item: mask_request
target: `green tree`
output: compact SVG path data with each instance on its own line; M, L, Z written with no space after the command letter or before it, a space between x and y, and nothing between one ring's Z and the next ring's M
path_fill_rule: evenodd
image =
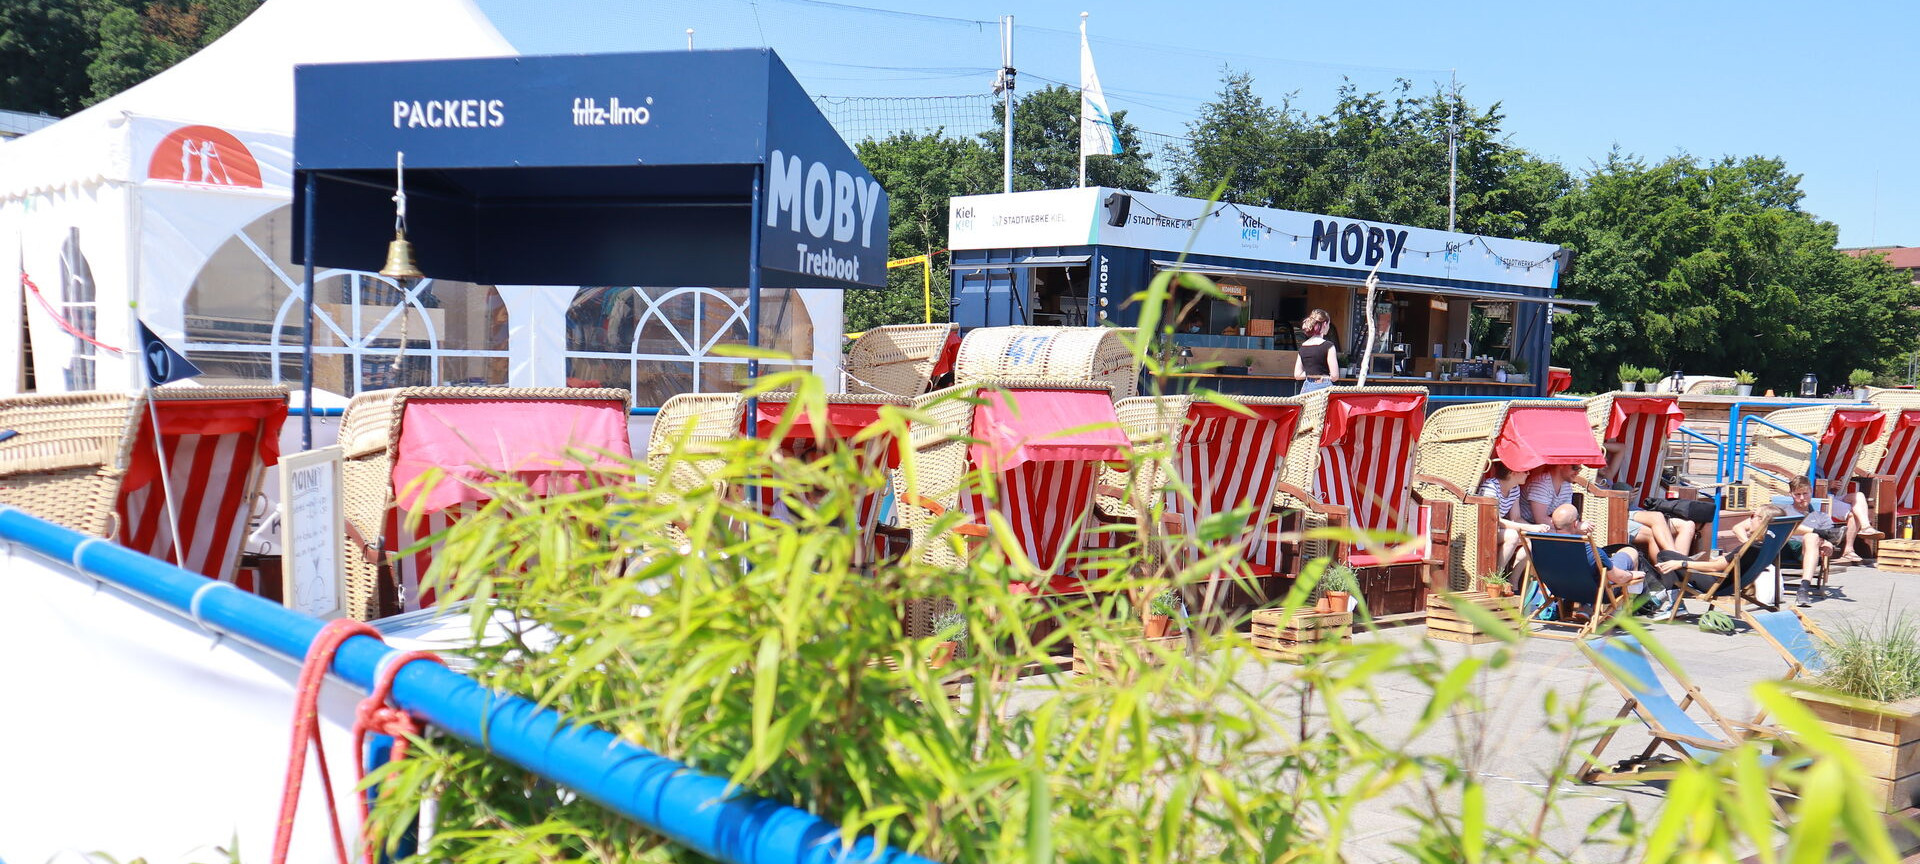
M0 108L62 116L79 109L91 89L87 73L88 55L96 43L95 28L98 21L90 20L79 3L68 0L11 0L0 4Z
M1221 90L1190 127L1191 146L1172 185L1179 194L1203 197L1224 180L1228 200L1309 212L1437 228L1447 226L1449 125L1458 120L1457 228L1463 232L1512 237L1536 238L1551 202L1565 193L1572 183L1564 169L1505 142L1499 105L1478 111L1460 95L1438 91L1426 96L1412 96L1412 82L1403 80L1385 94L1345 85L1330 113L1313 118L1291 107L1291 98L1269 107L1255 92L1251 75L1225 70Z
M865 166L889 193L889 258L896 259L938 252L946 248L949 198L997 191L999 171L996 162L978 143L937 132L922 134L898 133L886 139L862 141L854 148ZM919 267L905 267L890 271L887 289L851 291L846 294L845 327L850 333L885 324L919 323L925 320L923 274ZM935 256L932 276L933 320L948 321L950 278L945 255Z
M1560 316L1555 325L1554 357L1575 369L1577 386L1600 387L1620 361L1692 372L1754 371L1762 387L1790 388L1808 371L1829 382L1842 380L1850 368L1887 369L1920 337L1920 290L1875 258L1855 259L1836 251L1837 227L1801 210L1800 179L1775 158L1724 158L1708 162L1684 154L1653 164L1615 151L1554 207L1544 238L1580 252L1578 267L1561 283L1564 295L1596 300L1601 305Z
M1016 191L1068 188L1078 185L1080 134L1080 92L1075 88L1057 84L1028 94L1015 102L1013 154L1013 186ZM1087 185L1150 191L1159 180L1159 175L1147 166L1147 153L1141 142L1138 128L1126 120L1126 110L1114 111L1113 118L1123 152L1117 156L1092 156L1087 161ZM1004 107L996 104L994 111L995 130L979 134L994 165L1000 165L1004 148Z
M100 16L97 26L97 45L86 70L92 87L88 104L103 100L169 68L224 35L260 5L260 0L154 0L143 5L118 0L122 5Z

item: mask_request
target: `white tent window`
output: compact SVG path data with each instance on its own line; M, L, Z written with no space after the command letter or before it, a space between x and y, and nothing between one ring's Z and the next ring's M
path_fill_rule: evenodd
M75 330L89 338L98 338L96 287L90 266L81 248L79 228L70 228L67 239L61 245L60 265L61 269L61 315ZM79 335L73 335L71 362L65 372L67 392L97 389L96 346Z
M675 394L690 392L735 392L746 386L746 359L713 354L720 345L745 345L748 341L746 290L703 287L642 288L634 287L591 287L577 291L567 313L567 373L569 386L625 387L633 393L635 405L657 406ZM813 324L796 291L767 289L762 295L761 347L787 355L792 361L763 362L763 368L793 368L812 360Z
M386 276L331 268L315 273L314 383L317 389L344 395L385 387L442 384L505 385L508 373L508 319L505 305L493 287L426 278L406 292ZM291 207L282 207L228 240L203 268L186 297L187 355L207 373L208 384L224 381L299 383L302 353L301 290L303 269L290 260Z

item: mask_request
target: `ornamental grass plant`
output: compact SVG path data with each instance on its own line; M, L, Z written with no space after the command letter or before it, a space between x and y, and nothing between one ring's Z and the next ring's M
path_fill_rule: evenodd
M448 532L431 577L446 599L471 599L475 642L490 618L520 621L521 630L470 649L477 678L734 783L736 790L805 809L843 826L843 840L863 835L941 862L1335 862L1387 812L1413 826L1394 845L1414 861L1726 860L1777 844L1815 856L1842 835L1868 860L1894 860L1879 821L1832 818L1855 810L1845 758L1763 764L1757 747L1681 772L1658 814L1614 804L1569 842L1549 838L1587 746L1610 726L1594 691L1510 694L1539 703L1551 744L1525 807L1489 811L1484 760L1501 744L1484 719L1502 708L1487 677L1514 662L1522 637L1476 606L1461 611L1502 642L1466 656L1444 655L1429 642L1365 637L1311 646L1303 666L1270 666L1251 653L1236 616L1209 603L1219 578L1244 579L1246 548L1222 541L1247 510L1202 522L1192 536L1155 534L1160 504L1111 529L1121 542L1082 563L1088 592L1041 601L1013 593L1008 583L1038 578L998 516L965 570L931 568L911 553L876 565L857 565L859 501L890 484L885 467L864 461L857 447L830 447L811 461L789 457L764 440L739 440L698 455L715 482L664 495L659 474L636 461L613 486L541 498L508 484ZM476 748L429 735L406 761L376 771L385 788L374 815L391 850L410 861L491 864L584 860L614 864L698 860L685 849ZM1137 635L1136 604L1171 589L1195 618L1183 650L1151 658L1116 650L1118 668L1075 677L1054 665L1067 646L1122 645ZM1164 334L1171 281L1201 297L1219 293L1201 276L1168 272L1143 296L1138 353L1153 381L1178 369L1150 338ZM938 670L927 661L941 635L908 633L903 612L928 601L950 602L968 648ZM1767 788L1781 782L1808 789L1824 815L1775 827ZM794 391L787 417L825 417L821 381L783 372L761 386ZM1274 606L1298 613L1326 567L1316 561ZM874 434L906 436L913 409L886 406ZM771 519L740 488L772 488L792 517ZM1784 724L1813 723L1790 698L1759 693ZM1388 727L1368 719L1417 705L1404 724ZM418 849L401 847L399 837L417 827ZM928 542L967 542L947 529ZM1132 461L1165 457L1144 447ZM911 451L899 469L916 478Z
M1831 629L1832 644L1821 651L1827 667L1809 683L1850 696L1883 702L1899 701L1920 695L1920 623L1907 616L1888 618L1878 624L1847 623Z

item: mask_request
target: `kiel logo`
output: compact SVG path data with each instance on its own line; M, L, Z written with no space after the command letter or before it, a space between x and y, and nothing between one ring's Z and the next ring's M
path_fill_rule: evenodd
M954 230L969 230L974 227L976 217L974 208L970 206L954 207L952 218Z
M164 137L150 155L148 180L198 186L262 188L259 165L247 147L225 130L207 126L186 126L175 130Z
M1350 222L1343 229L1336 220L1321 220L1315 219L1310 250L1310 260L1319 260L1321 251L1327 252L1326 261L1371 267L1387 258L1387 267L1397 269L1409 234L1405 230L1391 231Z

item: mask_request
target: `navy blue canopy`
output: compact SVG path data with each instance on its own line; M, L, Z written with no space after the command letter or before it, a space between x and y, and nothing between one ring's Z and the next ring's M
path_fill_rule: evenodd
M886 281L888 197L771 50L740 50L495 58L301 66L296 69L295 257L305 259L307 198L311 189L313 261L322 266L377 271L392 235L396 152L405 152L408 229L421 270L435 278L494 284L601 285L699 285L733 287L881 287Z

